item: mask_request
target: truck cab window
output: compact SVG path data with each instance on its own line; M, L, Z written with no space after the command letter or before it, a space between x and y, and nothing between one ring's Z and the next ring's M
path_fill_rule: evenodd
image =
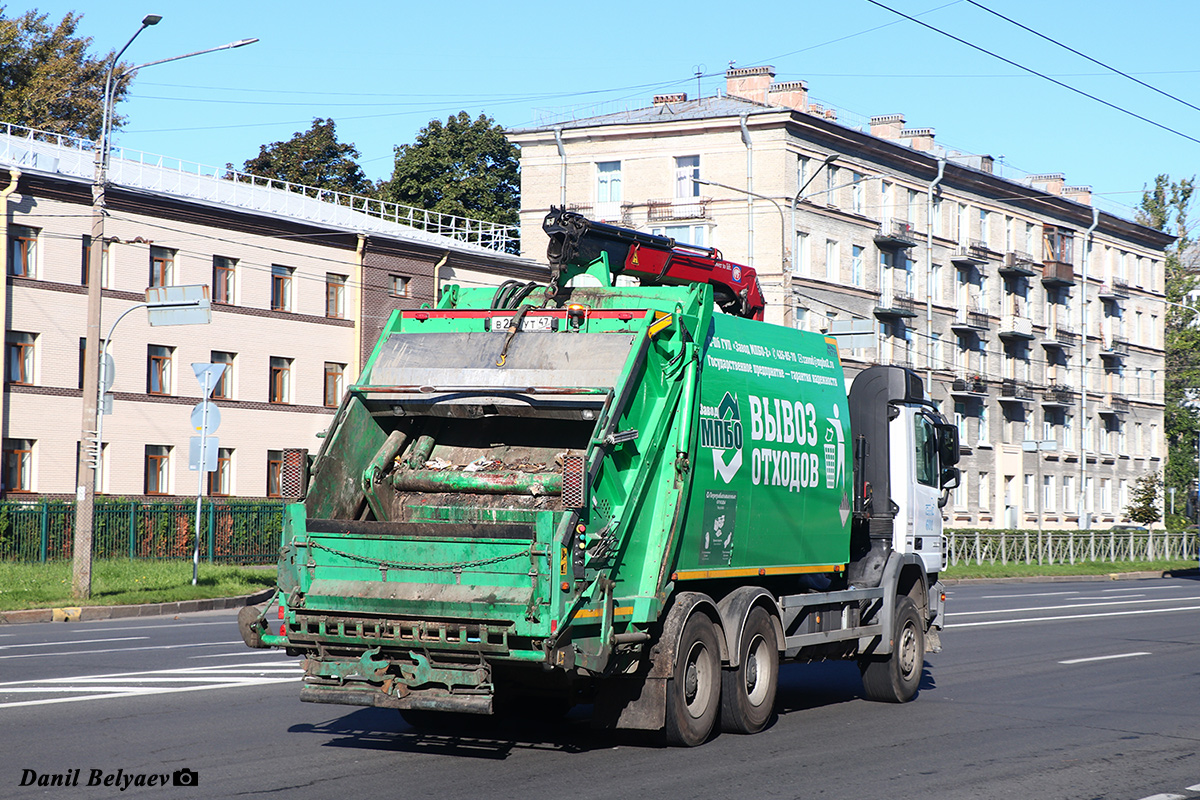
M915 472L918 482L923 485L932 486L937 486L938 473L937 464L937 440L935 427L929 420L922 416L915 416L914 421L915 429L914 433L916 468Z

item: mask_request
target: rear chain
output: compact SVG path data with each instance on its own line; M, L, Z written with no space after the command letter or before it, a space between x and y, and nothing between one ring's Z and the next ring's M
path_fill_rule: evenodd
M342 551L309 540L307 547L319 549L355 561L381 568L420 571L459 571L466 568L483 566L529 556L529 552L519 552L507 555L473 561L433 564L405 563L371 558Z

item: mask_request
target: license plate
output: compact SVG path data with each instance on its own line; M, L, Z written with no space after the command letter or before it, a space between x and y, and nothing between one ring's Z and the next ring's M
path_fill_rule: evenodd
M555 317L549 316L527 316L522 320L521 331L552 331ZM495 316L490 318L490 331L495 332L507 332L513 321L513 316Z

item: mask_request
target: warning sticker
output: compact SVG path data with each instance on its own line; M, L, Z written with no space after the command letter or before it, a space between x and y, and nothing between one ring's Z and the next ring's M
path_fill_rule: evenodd
M736 518L737 492L706 491L703 519L703 533L699 558L699 566L730 566L732 562L733 546L733 538Z

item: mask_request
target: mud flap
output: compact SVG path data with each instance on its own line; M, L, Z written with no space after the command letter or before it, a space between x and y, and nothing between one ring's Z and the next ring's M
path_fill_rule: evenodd
M622 729L661 730L665 723L666 689L667 678L637 676L633 677L613 677L602 682L595 700L592 722L593 727L605 729L617 728Z

